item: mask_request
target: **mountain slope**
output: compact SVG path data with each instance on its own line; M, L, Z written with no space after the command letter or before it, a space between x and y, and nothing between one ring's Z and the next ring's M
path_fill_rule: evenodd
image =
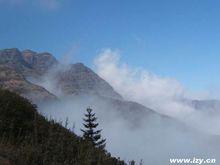
M97 75L90 69L80 63L71 65L67 67L60 69L60 65L62 67L54 57L49 53L39 53L29 50L20 51L15 48L10 49L5 49L0 51L0 62L2 70L1 69L0 73L4 74L4 70L13 70L12 72L8 72L8 76L11 80L17 76L21 77L20 78L20 84L29 84L27 85L23 85L22 90L31 92L36 90L38 100L43 100L46 92L48 96L50 93L44 88L40 88L35 83L43 77L45 76L52 77L52 81L54 81L54 87L56 91L58 88L62 90L63 94L68 95L73 94L90 93L119 99L123 99L106 81L102 79ZM11 84L9 88L13 91L20 91L19 85ZM20 93L35 102L37 102L36 98L30 97L31 94L26 93ZM7 82L2 82L2 87L6 87L9 90ZM30 89L30 84L32 85L33 89ZM53 98L54 96L52 95L47 97ZM35 81L30 81L31 79L35 79ZM27 89L24 88L27 87Z
M0 89L0 142L1 140L0 149L0 164L6 163L9 165L25 165L23 164L32 165L40 164L49 165L69 165L76 164L80 165L87 164L113 165L117 164L120 165L124 165L125 163L113 157L105 151L96 148L90 143L82 139L69 130L61 126L62 125L53 121L47 121L44 117L37 113L36 107L29 103L29 101L21 97L14 93Z
M42 53L38 53L31 50L25 50L21 52L23 59L27 64L31 66L31 72L25 72L25 76L32 76L30 77L36 76L43 75L48 72L51 68L59 64L55 57L53 57L50 53L46 52Z
M24 61L23 56L22 58L22 53L17 49L15 48L11 48L13 49L8 49L0 50L0 64L2 65L6 65L10 67L15 69L16 71L21 72L25 72L23 71L27 70L31 69L31 65L30 65Z
M86 96L92 98L96 98L87 105L90 106L97 106L97 108L107 109L117 112L118 115L126 119L135 125L139 123L148 116L154 116L177 123L175 120L163 115L159 114L153 110L137 103L124 100L106 81L101 78L92 70L81 63L66 65L59 64L59 63L50 53L38 53L30 50L20 51L17 49L5 49L0 51L0 59L2 68L0 71L0 81L1 87L15 92L31 100L35 103L39 103L41 101L54 100L56 97L61 98L71 96L75 96L77 100L82 96Z
M189 100L185 102L187 103L187 104L196 110L197 110L204 113L208 115L212 115L214 116L219 115L220 117L220 101L218 100Z
M35 102L35 103L44 101L48 101L56 99L56 96L55 96L47 91L47 90L40 86L33 84L26 80L24 76L18 72L13 68L6 65L0 65L0 87L17 93L25 97L26 97Z
M62 70L58 70L54 75L54 79L56 82L56 86L62 90L66 95L75 94L93 94L101 96L113 98L118 99L122 99L122 97L116 92L114 90L106 81L101 78L94 72L90 69L81 63L75 63L77 64L73 64L69 65L67 69Z
M20 52L18 49L14 48L10 49L8 49L0 50L0 86L3 88L8 89L28 98L34 102L36 103L44 101L52 100L56 99L56 96L49 92L44 88L32 83L27 80L27 77L38 77L48 71L50 67L51 67L57 63L56 59L51 55L47 53L39 54L29 51Z
M13 68L17 71L22 73L23 75L27 76L30 74L31 76L36 75L41 75L47 72L50 68L58 63L56 59L49 53L45 52L46 53L37 53L33 51L29 50L20 51L16 48L12 48L10 49L6 49L0 50L0 64L3 64L9 66Z

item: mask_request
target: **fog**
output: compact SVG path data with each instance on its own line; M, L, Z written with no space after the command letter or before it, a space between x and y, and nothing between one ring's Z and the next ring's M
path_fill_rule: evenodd
M171 125L176 123L174 122L170 122L153 115L144 119L139 127L132 127L128 120L124 118L118 113L115 111L114 106L107 103L100 102L99 97L88 96L70 96L62 99L58 102L41 106L40 110L45 116L54 118L58 121L65 121L68 116L69 126L70 129L74 124L74 132L79 135L82 135L79 128L83 128L83 122L82 118L84 117L85 110L88 106L92 107L98 118L99 125L99 129L103 129L102 135L106 140L107 143L106 148L112 155L127 161L133 159L137 162L143 159L144 164L155 164L160 165L169 164L169 158L192 158L195 156L201 158L219 158L218 146L220 145L219 138L218 141L214 137L183 127L177 123L177 125Z
M194 110L180 103L186 96L186 92L183 86L179 82L174 79L168 78L163 78L156 75L145 70L138 68L133 68L129 67L126 63L121 63L120 59L120 55L117 51L113 51L110 49L104 49L98 56L95 60L95 66L96 70L99 75L113 86L115 90L119 92L125 99L132 100L140 103L155 110L160 113L179 118L183 117Z
M149 72L146 70L138 68L130 68L127 64L120 61L120 54L118 51L114 51L110 49L105 49L101 51L94 61L96 71L99 75L101 77L111 84L117 92L119 92L125 99L134 101L151 108L159 113L164 114L182 121L191 126L203 131L214 134L220 134L220 119L219 112L213 116L209 116L201 111L195 110L193 107L186 103L186 100L201 99L213 99L209 93L209 91L197 93L196 92L188 91L181 83L176 80L172 78L164 78Z
M83 128L83 118L87 107L91 107L98 117L99 129L103 129L102 135L106 140L106 149L114 156L119 157L125 161L134 160L138 163L142 158L144 164L151 164L164 165L169 163L169 158L191 158L195 157L200 158L220 158L220 153L219 149L220 143L220 137L216 135L220 133L220 116L209 116L201 111L196 110L192 107L185 103L185 99L189 99L193 98L179 82L174 79L161 77L144 70L131 68L127 64L120 62L120 53L107 49L101 52L94 61L95 67L95 71L103 78L113 86L116 91L122 95L124 99L137 102L151 108L157 112L146 116L144 114L141 119L137 121L138 125L132 123L134 118L132 114L126 118L118 110L114 104L105 99L95 95L78 95L66 96L60 89L55 86L53 73L57 70L64 69L68 69L68 67L60 67L53 70L39 81L31 80L37 84L43 86L51 92L59 96L59 101L47 103L39 105L39 111L45 116L54 118L58 121L65 121L67 117L69 122L69 129L74 125L74 132L79 135L83 135L79 128ZM169 116L169 118L159 115L161 114Z

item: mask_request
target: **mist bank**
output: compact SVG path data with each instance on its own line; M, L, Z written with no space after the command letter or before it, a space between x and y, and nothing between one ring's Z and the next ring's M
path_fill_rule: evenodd
M199 130L210 134L219 135L220 133L220 101L206 101L208 100L212 100L214 96L208 91L198 92L193 92L188 90L179 82L174 78L166 77L162 77L151 72L145 69L131 67L125 62L121 61L121 56L120 52L115 50L109 49L103 49L97 56L94 60L95 71L96 71L98 75L104 79L113 86L114 89L119 93L127 100L131 100L141 104L152 109L157 112L171 117L183 122L189 126ZM195 102L200 103L198 107L194 105Z
M124 115L117 109L116 105L104 100L97 96L89 95L79 95L77 96L70 96L61 98L59 102L41 105L39 108L40 112L46 116L54 118L59 121L64 121L68 118L70 128L74 127L75 134L82 135L80 128L83 128L83 119L86 108L89 106L94 110L98 118L99 128L103 129L102 133L103 137L107 139L107 143L106 147L108 151L112 153L113 156L119 157L124 160L133 159L137 161L137 162L143 159L144 164L154 163L155 164L162 165L168 163L170 158L180 158L184 157L189 158L193 156L205 158L219 158L220 153L218 147L220 145L219 136L209 135L188 127L187 126L176 121L171 121L168 119L151 113L141 117L136 123L132 121L135 119L133 114Z

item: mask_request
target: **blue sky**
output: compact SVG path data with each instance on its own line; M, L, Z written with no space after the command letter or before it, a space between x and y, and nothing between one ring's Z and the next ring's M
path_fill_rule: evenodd
M220 69L220 9L220 2L216 0L141 0L137 1L129 0L43 0L0 0L0 48L7 48L16 47L20 49L24 49L28 48L38 51L48 51L55 55L59 60L64 53L73 52L73 62L80 61L92 67L93 60L100 50L107 48L120 51L123 61L134 67L141 67L160 76L175 78L188 88L195 90L202 90L208 88L219 87L220 81L219 71Z

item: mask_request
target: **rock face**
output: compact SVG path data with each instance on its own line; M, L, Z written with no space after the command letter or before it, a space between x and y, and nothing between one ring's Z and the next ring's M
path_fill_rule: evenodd
M25 61L22 56L22 54L18 49L14 48L12 49L5 49L0 51L0 63L1 65L5 65L10 66L10 67L15 69L19 72L23 72L25 70L31 69L31 66L27 63Z
M21 52L16 48L11 48L13 49L8 49L0 50L0 64L9 66L15 69L16 71L21 73L26 76L41 75L47 72L49 69L57 64L58 64L57 60L50 54L46 52L44 53L37 53L33 51L29 50L24 50L26 51Z
M40 102L44 100L52 100L56 98L55 96L42 87L39 86L28 81L26 78L27 77L31 76L35 77L43 74L43 73L48 71L50 67L51 67L57 63L56 59L51 55L47 53L39 54L36 53L31 51L27 51L21 52L18 49L14 48L12 49L5 49L0 51L0 87L3 88L8 89L15 92L20 94L30 99L35 103ZM43 65L43 63L44 59L45 61Z
M34 65L34 57L37 53L33 51L29 50L25 50L21 52L23 53L22 54L24 61L25 59L25 62L32 66Z
M78 64L73 64L69 66L70 67L66 69L61 71L58 71L55 76L57 79L57 86L62 89L63 92L68 95L71 94L93 94L101 96L113 98L118 99L122 99L122 97L116 92L114 90L109 84L90 69L82 64L83 63L76 63Z
M26 80L24 76L18 72L13 68L5 65L0 65L0 87L17 93L31 100L36 103L38 103L42 101L47 101L56 99L56 97L45 89L44 88L37 85L33 84Z
M58 62L51 54L46 52L44 53L37 53L33 51L29 50L25 50L23 51L22 52L22 56L24 60L27 64L31 66L32 70L34 70L37 74L42 75L44 74L54 66L55 66L59 63ZM34 75L29 75L32 76Z
M91 94L118 99L123 99L106 81L101 78L89 68L80 63L70 65L64 69L55 69L51 72L52 68L58 68L59 62L49 53L38 53L31 50L26 50L22 51L22 52L15 48L11 49L5 49L0 51L0 63L1 69L0 73L1 77L0 76L1 87L9 89L29 98L33 101L39 100L47 98L54 98L54 95L49 92L44 88L37 85L32 82L28 81L30 77L31 78L39 79L48 74L52 77L56 87L62 90L65 95L76 94Z

